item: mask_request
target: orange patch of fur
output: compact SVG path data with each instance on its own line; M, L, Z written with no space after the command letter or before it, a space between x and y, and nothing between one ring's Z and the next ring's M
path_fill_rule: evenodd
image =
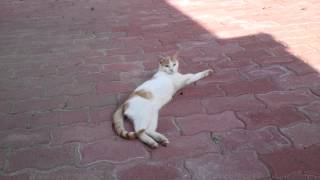
M151 99L153 97L152 93L144 90L140 90L133 92L130 97L138 96L143 98L146 99Z
M168 58L164 58L166 59L161 59L160 62L161 65L168 65L170 63L170 59Z

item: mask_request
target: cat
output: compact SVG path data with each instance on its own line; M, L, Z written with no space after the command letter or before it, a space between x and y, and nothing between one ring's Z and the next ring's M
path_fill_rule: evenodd
M158 115L161 108L170 101L175 93L182 88L203 78L213 73L213 69L208 69L204 71L193 74L182 74L178 72L179 62L177 57L177 53L172 56L162 56L159 61L159 66L158 70L151 79L138 86L125 102L118 107L113 116L113 124L116 134L125 139L132 139L139 138L144 143L153 148L157 148L160 144L164 146L168 146L169 140L163 135L156 131L158 123ZM124 126L124 117L127 117L133 124L134 128L134 132L128 132Z

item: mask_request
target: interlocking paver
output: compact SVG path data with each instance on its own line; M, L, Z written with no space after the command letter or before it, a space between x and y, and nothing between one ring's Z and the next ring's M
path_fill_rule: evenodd
M315 145L309 147L305 149L284 149L277 152L272 153L263 155L261 155L261 160L267 164L271 169L272 173L275 177L281 177L289 175L292 173L299 172L305 172L305 174L315 175L319 175L320 166L319 165L319 152L319 145Z
M281 130L286 136L290 138L296 147L301 148L310 146L314 144L319 144L320 142L320 125L318 124L300 123L296 125L286 128L282 128Z
M186 163L187 168L191 171L195 179L203 180L210 179L252 179L256 178L256 179L268 177L268 171L264 165L257 159L255 152L245 151L240 153L234 154L226 154L222 155L216 154L208 154L190 159L187 160Z
M212 152L216 153L220 151L219 146L213 143L210 135L207 131L207 133L199 133L195 135L191 136L183 136L175 134L172 134L167 137L170 138L170 147L172 148L160 148L154 151L152 151L152 159L158 160L169 159L183 159L187 157L197 156L197 155L205 153Z
M51 127L55 126L62 125L70 124L78 122L85 122L88 120L87 113L85 110L78 110L74 111L55 111L39 113L32 115L32 117L28 119L29 127L33 128L46 127Z
M147 158L149 156L147 152L144 148L142 144L137 143L134 141L128 142L120 140L115 140L114 136L113 138L110 138L97 141L86 144L82 144L79 150L79 151L81 155L81 159L80 163L83 164L88 164L97 162L101 161L114 162L116 163L129 161L135 159Z
M9 148L7 147L14 148L19 148L37 145L38 144L48 144L50 141L50 132L46 129L33 130L23 129L16 129L14 130L6 131L0 133L0 147L3 148Z
M76 146L73 144L69 144L59 147L60 146L54 147L38 147L27 149L18 150L12 153L7 160L9 165L4 171L12 172L23 169L30 168L34 168L42 170L46 170L52 168L65 165L70 165L75 163L78 158L75 154L75 150Z
M57 169L50 171L44 171L37 174L34 178L36 180L51 180L58 179L79 180L93 180L100 179L111 180L112 178L112 170L114 169L112 165L104 163L97 164L89 168L83 167L85 168L66 167L62 169Z
M116 170L116 175L117 179L122 180L139 179L144 180L155 179L153 180L172 179L190 179L190 177L187 173L185 169L184 171L183 165L181 162L175 163L156 163L150 162L152 163L144 162L140 162L138 163L125 165ZM143 171L145 173L140 173Z
M304 122L302 121L308 122L308 118L303 115L304 114L291 107L280 107L278 108L270 108L253 111L250 110L246 112L241 112L237 113L240 119L241 119L245 122L247 130L248 129L257 129L270 125L274 125L278 127L282 127L299 122Z
M244 128L244 124L238 119L236 117L233 111L226 111L220 114L210 115L199 115L199 114L187 116L188 117L178 117L177 119L177 123L181 129L182 133L185 135L191 135L196 134L203 131L212 132L212 131L217 132L225 131L238 128Z
M316 122L319 122L320 120L320 101L315 101L311 103L303 107L302 106L300 110L306 114L309 118Z
M83 123L79 123L74 125L59 127L52 129L51 133L52 141L51 139L51 144L63 144L73 142L90 142L101 139L110 138L114 135L112 132L112 126L110 122L106 121L98 124Z
M269 0L244 1L232 0L227 1L215 0L162 0L110 1L94 0L51 0L47 1L1 0L0 6L0 179L130 179L134 177L138 179L232 179L320 179L319 156L320 42L320 23L319 14L320 2L316 0L283 1ZM157 67L158 55L170 55L180 50L181 72L188 73L210 68L215 70L214 74L178 92L170 103L160 113L159 131L167 136L171 143L167 146L152 151L137 140L127 141L115 136L111 126L112 113L137 85L150 78ZM126 122L129 130L133 128Z
M241 151L245 149L254 150L260 153L268 153L277 151L285 147L290 147L291 145L290 141L278 131L276 127L269 126L267 127L261 128L257 130L245 130L241 129L235 130L235 129L227 132L221 133L216 133L212 136L215 138L217 144L221 144L222 150L226 152Z

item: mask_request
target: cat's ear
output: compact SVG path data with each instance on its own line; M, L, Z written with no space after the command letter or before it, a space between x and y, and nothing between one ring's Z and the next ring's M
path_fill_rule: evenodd
M159 61L159 64L164 64L167 58L168 57L166 57L163 55L159 55L158 57Z
M174 55L172 57L173 60L178 61L178 58L180 51L176 51Z

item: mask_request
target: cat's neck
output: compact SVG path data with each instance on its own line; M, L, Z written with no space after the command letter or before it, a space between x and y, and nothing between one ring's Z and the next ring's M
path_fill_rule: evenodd
M160 70L159 70L155 73L160 75L163 76L173 76L179 74L179 72L170 73L170 74L164 71Z

